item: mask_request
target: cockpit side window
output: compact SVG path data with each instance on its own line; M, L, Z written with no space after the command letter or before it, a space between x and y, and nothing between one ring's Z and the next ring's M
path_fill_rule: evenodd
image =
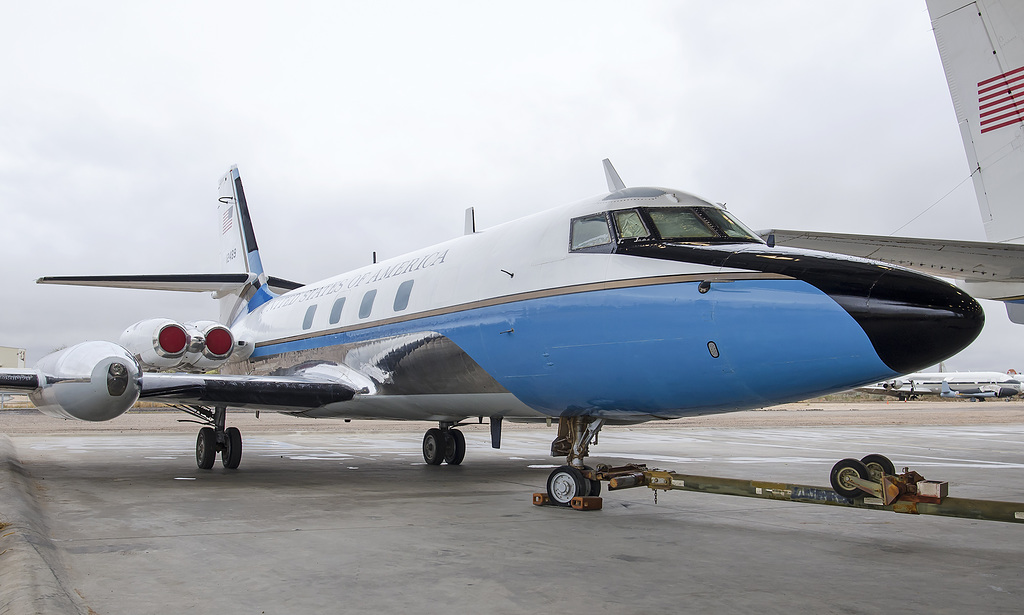
M587 249L603 246L610 246L612 240L606 214L602 213L578 218L571 221L571 250L576 251L580 250L595 251Z
M613 216L618 233L619 239L633 239L649 237L650 233L647 229L638 211L636 210L613 211Z

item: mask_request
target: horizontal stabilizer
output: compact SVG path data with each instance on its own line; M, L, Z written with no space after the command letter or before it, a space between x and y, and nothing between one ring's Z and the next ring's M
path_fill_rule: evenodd
M50 276L39 278L36 283L45 284L140 289L185 292L199 292L226 293L239 288L256 279L256 274L240 273L223 273L219 274L170 274L136 275L68 276ZM302 284L274 277L268 277L268 284L273 292L282 293L299 288Z

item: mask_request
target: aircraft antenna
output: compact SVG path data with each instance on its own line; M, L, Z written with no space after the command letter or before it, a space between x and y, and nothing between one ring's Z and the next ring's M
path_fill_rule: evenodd
M624 189L626 187L610 160L607 158L602 161L606 177L609 192L613 192Z

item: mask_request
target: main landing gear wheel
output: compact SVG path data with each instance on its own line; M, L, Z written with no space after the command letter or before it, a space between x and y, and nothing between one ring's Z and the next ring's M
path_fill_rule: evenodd
M444 432L446 436L446 444L444 458L444 462L449 465L460 465L464 459L466 454L466 443L464 434L460 431L456 429L449 429Z
M235 427L230 427L225 430L224 446L221 452L221 458L223 466L227 469L237 469L240 463L242 454L242 438L239 429Z
M865 480L871 480L871 472L863 462L856 459L843 459L833 466L830 476L830 483L834 490L841 496L850 499L854 499L865 494L849 480L856 477Z
M882 474L889 475L896 475L894 463L886 457L880 454L869 454L860 460L867 468L871 476L871 480L875 482L882 482Z
M447 437L442 429L434 428L427 430L424 438L422 448L423 456L426 463L430 465L440 465L445 459L447 448Z
M569 507L574 497L591 495L592 489L591 481L585 478L579 470L569 465L564 465L554 470L549 476L547 483L547 491L550 501L559 506Z
M180 408L193 415L207 425L201 428L197 437L196 450L196 461L199 469L207 470L212 469L218 452L220 452L223 466L228 469L238 469L242 454L242 439L240 431L234 427L225 427L227 407L219 407L211 408L199 406L184 406Z
M211 469L215 463L217 449L216 440L216 434L214 429L210 427L202 427L199 432L196 445L196 458L198 469Z

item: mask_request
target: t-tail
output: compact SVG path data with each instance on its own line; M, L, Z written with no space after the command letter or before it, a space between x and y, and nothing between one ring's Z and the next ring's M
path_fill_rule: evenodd
M229 325L274 297L261 261L257 241L245 197L243 186L237 166L233 166L220 180L219 193L218 219L220 223L221 251L221 266L225 273L248 273L245 283L218 296L221 306L220 321Z
M219 323L229 326L278 294L297 288L302 284L267 276L263 268L238 169L233 166L221 180L217 220L220 229L221 249L219 257L221 273L76 276L53 276L40 278L37 282L43 284L53 284L191 292L208 292L220 302Z
M1020 205L1024 195L1024 3L995 0L926 0L934 33L962 136L987 238L994 242L1024 243L1024 208Z

